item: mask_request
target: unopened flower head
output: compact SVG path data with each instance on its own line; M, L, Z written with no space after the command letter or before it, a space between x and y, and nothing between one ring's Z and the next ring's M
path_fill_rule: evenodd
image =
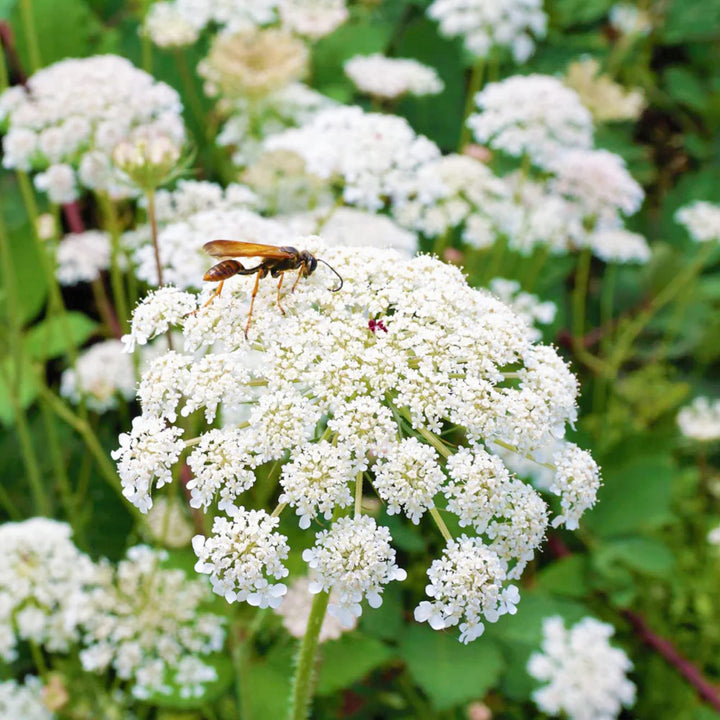
M607 122L627 120L636 120L640 115L646 104L642 89L627 89L618 84L608 75L601 73L599 62L593 58L585 58L571 63L567 71L564 83L578 94L582 102L590 111L597 122Z
M10 679L0 683L0 717L9 720L53 720L57 716L47 708L43 701L42 693L43 687L40 679L29 675L22 684Z
M17 641L31 641L51 652L64 652L79 639L77 625L68 614L72 606L71 596L83 591L94 579L95 567L91 560L77 549L71 539L71 527L65 523L41 517L37 517L21 522L4 523L0 528L0 546L4 549L0 556L0 657L9 662L17 658Z
M696 398L691 404L681 409L677 417L677 422L682 435L689 439L701 442L713 442L720 439L720 401L701 396Z
M75 285L81 282L92 282L100 278L100 273L110 267L111 259L111 243L109 233L97 230L89 230L81 233L71 233L65 236L57 246L56 257L56 277L61 285Z
M547 17L542 7L542 0L445 0L435 0L427 10L428 16L439 22L441 34L447 37L461 36L468 51L479 58L486 58L494 48L508 48L517 63L524 63L533 53L535 46L534 38L543 38L546 32Z
M247 339L244 330L254 278L235 276L226 281L222 294L193 313L202 300L170 287L159 290L136 308L129 342L141 343L172 325L182 328L185 346L156 359L139 385L143 413L115 453L125 494L144 511L150 507L155 490L169 481L172 467L185 452L193 477L188 483L192 506L215 516L212 535L194 540L199 570L211 576L215 591L229 599L275 607L283 595L288 539L278 532L278 513L309 531L318 524L325 527L306 554L313 590L337 588L336 612L347 621L358 616L364 599L376 607L385 584L404 575L396 563L389 531L363 514L363 492L376 491L389 511L417 522L425 513L438 521L437 500L468 527L461 555L479 552L490 588L477 584L470 609L454 614L465 640L478 636L481 621L514 607L517 591L505 584L519 575L542 540L552 513L534 489L511 475L492 449L494 440L523 457L530 457L576 420L577 382L554 348L534 344L527 324L491 294L470 288L459 269L425 256L406 259L393 251L374 248L329 246L317 237L303 237L288 243L329 263L345 282L335 293L337 278L323 263L280 298L284 314L277 307L278 287L270 278L260 279ZM573 523L594 500L598 477L587 456L558 459L550 503L559 506L558 522ZM279 505L273 512L243 508L245 493L259 477L267 485L267 463L275 462ZM496 474L477 484L473 475L457 470L450 486L446 473L468 454L486 459ZM177 417L203 412L208 425L185 444ZM447 426L457 426L466 440L458 449L445 443L440 434ZM454 593L462 594L467 580L450 578ZM464 560L453 555L449 568L467 568Z
M12 87L0 96L0 125L8 132L3 141L5 167L29 171L41 171L34 180L37 188L48 193L51 202L66 203L78 197L81 188L106 192L115 197L127 197L138 193L113 167L110 154L121 141L162 136L177 144L181 144L185 136L180 98L175 90L135 67L126 59L110 54L80 59L66 59L40 70L29 79L27 87Z
M434 69L412 59L390 58L377 53L369 56L355 56L344 64L345 72L360 91L378 98L393 99L408 94L417 96L434 95L443 91L444 84Z
M111 667L121 679L131 681L133 695L142 699L153 693L170 694L172 684L190 686L194 692L196 683L183 672L187 658L192 657L211 672L204 674L208 680L216 678L214 670L202 663L201 657L222 649L225 637L224 618L202 610L202 605L212 597L205 579L188 579L184 571L162 567L168 554L140 545L131 548L115 570L107 564L101 568L102 576L97 588L73 599L73 617L82 628L85 647L80 656L85 671L102 672Z
M180 145L172 139L163 135L146 137L137 137L132 141L124 140L115 147L112 153L112 159L117 168L129 178L130 182L142 190L147 191L152 190L169 181L177 171L182 149Z
M298 638L303 638L306 632L314 595L310 591L310 580L306 577L299 577L293 580L276 612L281 616L283 625L292 636ZM335 615L328 613L324 617L319 636L320 643L339 638L343 633L354 628L356 623L354 623L349 627L344 626ZM330 603L337 604L337 591L333 590L330 596Z
M271 136L265 142L266 149L291 151L303 158L309 172L327 181L341 183L343 200L348 204L374 211L380 210L388 201L393 207L406 201L413 190L415 172L426 163L439 157L441 153L435 144L423 136L416 135L405 119L396 116L366 113L357 107L338 107L321 112L304 126ZM437 185L425 188L425 192L440 195L443 188Z
M475 98L479 112L470 116L467 122L477 141L516 157L525 155L541 167L546 167L563 151L573 149L590 149L593 137L593 124L591 114L582 104L577 94L554 77L544 75L532 74L525 76L512 76L502 81L488 84Z
M198 65L198 72L206 80L206 89L209 95L219 95L232 99L238 97L258 98L278 90L301 78L306 71L308 62L308 50L302 41L280 30L269 29L248 31L230 35L224 34L216 36L208 56Z
M675 220L686 228L692 239L697 242L710 242L720 240L720 205L704 201L697 201L680 208L675 214Z
M635 703L636 688L626 675L634 667L625 652L610 645L610 639L614 633L614 627L588 616L567 630L561 617L555 616L544 619L542 650L530 656L527 668L529 675L545 684L533 693L533 699L540 710L552 716L566 715L570 720L613 720L619 716L623 707L629 708Z

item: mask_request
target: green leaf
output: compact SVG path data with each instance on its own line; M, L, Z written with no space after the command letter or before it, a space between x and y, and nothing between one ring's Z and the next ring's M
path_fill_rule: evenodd
M0 0L0 19L7 20L9 19L16 4L17 4L17 0Z
M25 350L31 358L39 360L51 359L67 353L72 346L78 346L85 342L99 328L98 324L82 313L72 311L66 313L64 318L59 316L48 318L39 323L26 332L23 343Z
M431 699L438 711L484 696L487 691L497 683L503 668L503 659L497 644L488 638L482 637L467 645L458 642L456 629L446 633L435 631L425 625L414 625L409 627L400 644L400 653L407 665L410 674L416 682Z
M597 534L603 537L626 534L637 530L656 527L672 519L670 507L671 489L675 468L672 458L666 455L655 455L643 457L635 457L619 468L605 468L603 474L604 484L598 492L598 505L584 516L583 523Z
M371 637L366 637L356 633L347 633L337 640L328 642L321 647L320 656L320 671L316 690L319 695L326 695L340 690L365 677L369 672L390 660L393 656L392 650L380 641Z
M607 13L610 8L614 3L614 0L554 0L551 6L553 21L559 25L565 28L575 25L586 24L597 20Z
M537 589L566 596L580 598L587 594L588 586L586 578L587 560L583 555L574 554L556 561L541 570L537 575Z
M676 101L701 112L705 109L707 105L708 95L706 90L698 79L696 75L685 68L674 66L666 70L663 75L664 85L669 95Z
M376 609L371 612L363 613L361 620L361 629L371 636L387 640L397 640L404 626L403 621L403 604L402 591L395 582L387 586L383 593L383 602L380 608Z
M664 23L660 33L660 38L667 44L679 44L699 40L710 40L715 38L720 30L720 0L671 0L665 11Z
M241 691L245 696L244 700L250 711L247 716L254 720L261 720L265 718L283 718L287 716L293 675L293 652L288 646L271 651L263 661L252 663L245 674Z
M612 540L602 544L594 553L596 559L607 565L612 565L619 562L634 570L656 576L666 576L673 567L675 559L669 548L661 541L645 537L636 536Z
M27 356L23 354L20 359L20 373L12 358L7 357L0 360L0 422L6 425L12 425L14 421L14 410L11 391L11 385L17 394L17 398L21 409L25 410L30 406L37 396L39 391L39 383L38 370Z

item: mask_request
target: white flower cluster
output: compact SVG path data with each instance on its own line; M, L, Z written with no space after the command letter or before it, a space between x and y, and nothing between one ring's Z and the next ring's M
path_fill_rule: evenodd
M675 220L684 226L695 242L710 242L720 240L720 205L704 201L697 201L679 208L675 215Z
M342 197L347 204L373 211L381 210L388 201L391 206L401 206L415 190L415 175L422 166L440 156L440 151L434 143L423 136L416 135L405 119L395 116L364 112L360 107L337 107L321 112L303 126L270 136L264 143L266 149L291 151L304 159L307 171L327 181L341 183ZM441 184L428 182L422 189L426 196L442 196Z
M4 720L53 720L56 716L44 705L42 697L42 683L38 677L29 676L25 679L24 684L20 684L13 680L0 682L0 717Z
M141 545L130 548L125 559L114 569L107 563L98 567L100 581L98 586L73 598L72 618L82 629L85 647L79 656L85 671L103 672L112 667L120 679L132 682L132 694L140 699L156 693L166 694L171 692L170 682L181 688L181 694L188 697L202 695L203 683L216 678L215 670L198 658L221 650L225 639L224 618L202 610L202 605L212 597L205 581L188 579L182 570L165 568L161 565L167 557L166 553Z
M439 23L441 34L448 37L461 36L468 51L479 58L486 58L496 48L508 48L511 52L516 63L524 63L532 54L535 48L534 39L544 37L547 26L547 17L542 7L542 0L434 0L427 11L427 15Z
M312 595L309 590L310 580L306 577L300 577L293 580L276 612L281 616L283 625L292 636L301 639L305 635L312 605ZM348 627L344 626L337 617L328 613L324 617L319 636L320 643L339 638L345 631L354 629L355 623ZM333 590L330 595L330 604L338 604L337 591Z
M626 675L634 667L625 652L610 645L609 640L614 633L614 627L588 616L567 630L560 616L544 619L543 630L542 652L533 654L529 659L527 670L532 677L546 684L533 693L533 699L541 711L552 716L566 715L570 720L614 720L622 711L622 707L631 707L635 703L636 688Z
M515 209L511 201L510 187L485 165L477 160L465 155L449 154L423 165L416 174L411 199L394 209L395 218L401 224L430 237L442 235L452 228L462 227L462 239L469 245L476 248L489 247L506 230ZM440 192L427 193L427 188L432 188L433 184L441 186Z
M71 528L68 524L41 517L21 522L10 522L0 526L0 644L0 658L9 662L17 658L17 641L31 641L51 652L64 652L79 639L78 627L70 615L72 608L72 596L83 592L86 586L94 580L95 567L91 560L77 549L71 539Z
M412 59L390 58L378 53L368 56L354 56L344 64L345 73L360 91L378 98L393 99L408 94L417 96L432 95L443 92L444 84L434 69Z
M135 67L125 58L112 55L100 55L81 59L65 59L35 73L25 86L13 86L0 95L0 127L7 132L3 140L3 166L26 171L41 171L35 178L36 188L46 192L53 203L67 203L77 198L81 188L107 192L114 197L127 197L137 193L112 164L111 153L121 141L160 136L181 144L185 136L180 97L175 90Z
M117 407L120 398L129 401L133 399L136 389L135 375L132 359L124 350L123 342L112 339L99 342L81 352L74 367L66 369L61 376L60 394L77 404L84 398L88 408L100 414Z
M115 454L125 495L144 512L151 508L154 489L165 484L184 447L194 478L188 483L192 506L215 515L212 535L193 539L198 571L210 574L215 591L229 599L276 607L285 591L287 540L278 530L278 516L287 505L303 528L328 520L331 524L304 555L311 570L311 592L337 590L332 611L346 623L358 616L363 599L377 607L385 584L405 575L396 565L389 532L362 513L362 493L373 488L391 511L416 522L427 512L441 525L441 511L453 512L478 535L449 543L442 562L431 573L433 611L418 611L437 628L460 624L464 641L480 635L483 619L491 622L514 607L518 591L504 583L517 577L543 539L551 514L537 491L512 476L493 450L495 441L523 457L532 457L576 419L577 382L554 348L533 344L527 324L489 293L469 288L460 270L425 255L408 260L388 249L328 247L319 237L304 237L290 243L328 262L345 281L341 292L330 292L336 278L324 264L282 297L284 316L277 307L277 286L269 277L259 283L248 341L244 329L253 278L233 276L215 301L193 313L202 300L173 288L161 288L136 308L128 344L141 343L177 324L183 331L184 349L159 357L145 373L139 393L143 411ZM593 504L599 481L598 469L586 453L563 441L560 445L548 494L560 496L554 523L574 527L581 512ZM270 461L279 461L279 505L273 513L241 507L243 493L254 484L260 466ZM210 427L183 443L176 417L203 410L209 424L216 416L226 419L224 427ZM454 425L465 440L458 449L445 443L439 433Z
M211 24L218 26L225 32L243 31L277 23L285 29L310 39L317 39L332 32L347 19L348 13L345 0L202 0L173 0L153 3L146 17L144 30L159 47L176 47L194 43L205 28Z
M83 282L92 282L100 277L100 273L110 267L111 259L111 243L109 234L98 230L91 230L80 233L72 233L65 236L57 246L56 257L56 275L59 283L65 286L77 284Z
M681 409L677 417L677 423L682 434L687 438L701 442L712 442L720 439L720 400L712 400L706 397L699 396L690 405Z
M644 192L628 171L621 157L605 150L593 149L593 119L575 92L553 77L540 75L512 77L485 87L475 98L480 112L470 116L467 122L477 140L509 155L523 158L523 169L503 178L513 202L496 205L493 213L496 217L495 225L486 221L486 244L490 244L499 234L505 234L510 248L527 255L539 244L554 253L562 253L588 247L605 262L647 262L651 254L645 238L624 228L624 218L638 211L644 198ZM537 181L528 161L542 172Z
M530 339L534 342L542 339L542 332L535 326L540 325L548 325L554 321L557 310L557 306L552 301L541 301L539 296L522 291L519 282L502 278L493 278L490 283L490 291L506 304L521 318L528 324Z

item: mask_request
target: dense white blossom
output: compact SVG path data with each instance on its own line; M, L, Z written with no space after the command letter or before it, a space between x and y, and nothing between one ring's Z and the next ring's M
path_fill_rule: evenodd
M697 242L708 242L720 240L720 205L704 201L696 201L680 208L675 214L675 220L686 228L692 239Z
M520 283L516 281L503 278L493 278L490 282L489 290L498 297L526 322L529 329L529 334L533 341L542 339L542 332L536 327L540 325L548 325L556 318L557 306L551 301L541 301L539 296L522 291Z
M208 537L197 535L193 538L193 548L198 558L195 568L197 572L210 575L214 592L224 597L228 602L246 601L252 606L277 608L287 588L283 583L271 583L269 579L279 580L289 574L282 562L287 558L289 549L285 536L276 532L279 520L262 511L248 510L232 506L226 509L228 517L216 516L213 523L212 534Z
M278 11L280 23L284 28L304 37L314 40L331 33L348 19L349 15L345 0L280 0L278 4Z
M459 625L461 642L467 643L479 637L484 631L484 622L496 622L500 616L507 613L515 614L519 595L517 588L512 585L502 588L507 576L505 565L493 550L484 545L480 539L462 535L456 540L450 540L439 559L434 560L427 573L430 581L426 588L426 593L432 600L420 602L413 613L418 622L428 622L433 629L439 630Z
M712 400L706 397L701 396L696 398L691 404L681 409L677 417L678 426L683 436L692 440L703 442L711 442L720 439L720 400Z
M112 339L99 342L80 353L75 364L63 372L61 379L60 393L75 403L85 401L89 409L101 413L116 407L121 398L128 402L134 397L136 389L135 374L132 359L124 350L123 342Z
M535 46L534 39L544 37L547 25L547 17L542 7L542 0L434 0L427 11L428 16L439 22L441 34L448 37L462 36L466 49L479 58L486 58L495 47L508 48L516 62L523 63L532 55Z
M43 701L42 694L43 687L40 679L32 676L27 676L22 685L14 680L8 680L0 683L0 717L4 720L52 720L57 716L47 708Z
M649 262L651 255L651 251L646 239L643 235L620 228L598 230L588 235L588 244L594 255L607 263L639 263L643 264Z
M265 149L291 151L302 157L309 172L331 182L342 182L342 198L348 204L374 211L381 209L388 200L391 205L402 205L414 189L414 175L424 164L441 156L438 147L431 141L423 136L416 135L406 120L397 116L366 113L358 107L339 107L322 111L302 127L288 130L270 137L265 142ZM429 195L441 193L441 186L437 183L422 189Z
M145 17L144 24L144 31L158 47L179 47L192 44L198 39L200 29L184 11L178 2L159 1L152 4Z
M109 234L98 230L91 230L80 233L66 235L57 246L56 257L56 276L61 285L74 285L81 282L91 282L100 278L100 273L109 268L111 260L111 244Z
M333 523L332 527L317 534L315 546L303 552L303 558L308 564L312 573L309 588L311 593L336 591L337 597L328 606L328 612L338 618L343 626L350 627L361 614L361 602L366 599L371 608L378 608L382 603L382 593L385 585L394 580L403 581L406 577L406 572L395 564L395 552L390 544L391 537L387 528L377 525L374 519L368 516L341 517Z
M474 97L479 112L470 116L467 122L477 141L516 157L525 156L541 167L548 167L562 151L574 149L590 149L593 137L593 124L591 114L582 104L577 94L553 76L532 74L525 76L512 76L502 81L489 84Z
M0 96L0 125L7 133L3 141L5 168L41 171L35 178L35 187L48 193L50 200L57 203L70 202L78 196L79 187L106 192L115 197L125 197L138 193L113 166L110 155L121 141L160 136L181 144L185 136L180 98L175 90L135 67L127 59L112 55L100 55L81 59L72 58L63 60L40 70L29 79L26 87L12 87Z
M533 692L533 699L540 710L552 716L566 716L571 720L613 720L619 716L623 707L630 707L635 703L636 688L626 675L634 667L625 652L610 645L609 641L614 633L614 628L591 617L586 617L567 630L562 617L554 616L543 620L542 651L532 654L527 665L528 674L545 684Z
M141 508L146 508L155 485L167 482L171 466L184 451L192 476L186 484L192 506L212 515L225 511L230 517L216 517L212 537L194 539L202 571L211 575L217 593L267 606L280 603L288 544L277 532L277 515L285 511L303 528L330 523L307 554L314 589L338 587L337 611L346 622L358 615L363 597L377 603L382 585L397 574L389 533L362 514L366 494L375 489L390 513L400 513L415 523L425 513L440 518L433 504L445 492L449 508L477 538L492 587L486 609L491 616L513 606L517 591L505 583L518 577L542 541L550 518L547 506L534 489L508 473L494 448L532 458L577 419L577 381L554 348L535 344L528 323L486 291L470 288L460 270L426 255L406 260L394 251L375 248L330 246L317 237L302 237L290 243L330 264L345 281L341 291L331 292L338 278L322 263L291 292L294 271L283 286L283 315L277 305L277 283L268 277L259 282L248 337L244 332L254 277L231 277L218 297L195 313L186 310L192 295L165 288L137 307L132 332L138 342L156 333L162 317L182 329L183 342L148 366L140 385L143 424L120 442L120 474L126 491ZM587 455L558 454L543 460L551 476L543 491L560 496L558 522L573 523L594 500L599 474ZM498 481L477 484L456 470L467 452L479 453L484 444L488 462L498 466ZM257 483L279 500L273 515L241 507L246 491ZM184 445L176 421L188 412L204 421ZM477 637L481 611L473 604L461 629L463 640ZM445 442L443 428L458 425L460 446ZM379 564L357 559L375 546ZM486 597L482 581L473 592ZM212 427L217 416L225 425ZM450 489L446 477L455 472Z
M620 2L615 4L610 8L609 17L610 22L614 29L626 35L647 35L652 29L652 20L647 10L643 9L634 3L626 2Z
M303 638L306 632L309 617L311 611L313 596L309 589L310 585L310 579L306 577L299 577L293 580L276 612L281 616L283 625L291 635L297 638ZM355 627L356 621L349 627L344 626L334 614L326 613L321 626L318 639L320 643L339 638L345 632ZM338 591L334 590L330 593L330 603L337 604Z
M72 595L83 592L88 584L94 581L95 567L91 560L77 549L71 539L71 529L68 524L42 517L38 517L20 522L9 522L0 526L0 642L0 657L9 662L17 658L17 641L31 641L51 652L66 652L79 638L76 622L68 614L72 607Z
M132 681L132 694L143 699L154 693L169 694L172 690L168 683L187 685L189 694L196 694L197 677L190 676L186 663L188 657L204 656L222 649L225 637L224 618L202 610L202 604L210 600L211 594L205 580L189 579L182 570L162 567L168 553L140 545L132 547L114 570L109 564L100 567L101 579L97 587L73 598L73 618L82 628L85 647L79 655L85 671L102 672L111 667L120 679ZM214 673L204 675L207 680L214 679Z
M345 62L344 67L346 74L361 92L380 98L393 99L408 94L417 96L432 95L442 92L444 84L434 69L415 60L404 58L391 58L377 53L369 56L356 56Z

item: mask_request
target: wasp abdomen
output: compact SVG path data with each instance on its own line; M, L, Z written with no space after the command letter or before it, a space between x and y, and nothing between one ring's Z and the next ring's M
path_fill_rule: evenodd
M225 280L245 269L243 265L236 260L230 259L226 259L209 268L203 277L203 281L213 282L217 282Z

